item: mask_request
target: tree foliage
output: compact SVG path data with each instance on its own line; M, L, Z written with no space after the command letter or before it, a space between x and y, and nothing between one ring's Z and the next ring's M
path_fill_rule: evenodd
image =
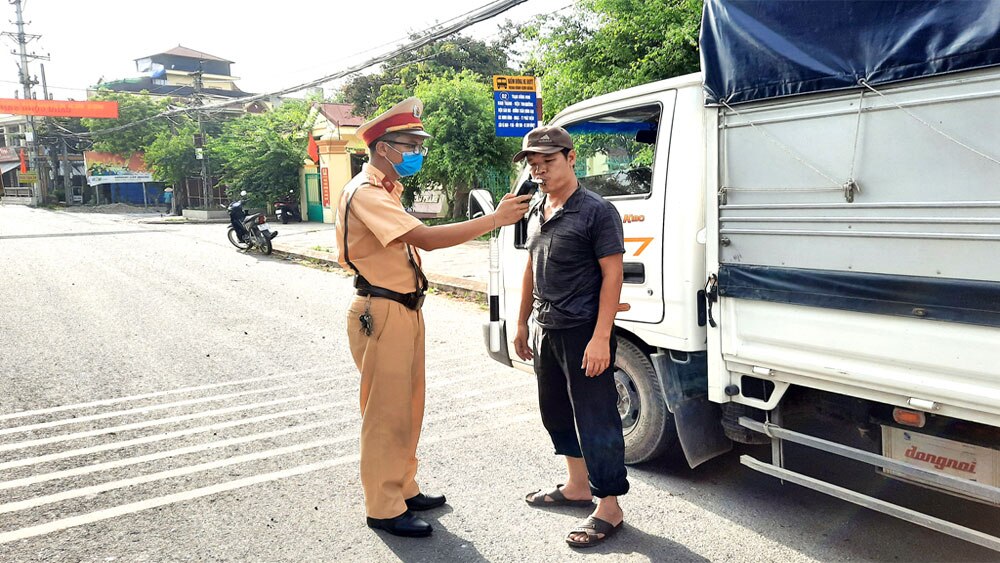
M267 204L287 195L290 190L298 194L299 182L299 173L306 155L307 135L312 123L307 123L310 113L311 101L288 100L270 112L262 114L245 114L223 125L221 137L209 141L215 169L221 169L221 181L228 186L232 194L246 189L251 206L263 207Z
M419 82L436 77L445 77L466 71L488 78L494 74L508 74L507 55L500 42L489 43L463 36L450 39L433 43L387 61L381 73L356 76L342 88L338 97L340 101L353 104L356 115L373 116L379 109L379 99L385 86L395 86L404 91L412 92Z
M518 29L519 34L536 45L525 64L525 71L542 77L544 112L547 119L567 106L580 100L637 85L698 71L699 67L698 39L702 7L702 0L580 0L573 14L547 17Z
M194 136L198 130L196 124L189 120L179 127L167 134L161 134L150 144L145 153L145 160L152 169L155 180L163 182L176 188L183 184L185 178L195 176L199 173L201 164L195 157Z
M104 134L101 132L124 125L138 122L156 115L168 109L169 100L153 97L146 93L135 94L116 92L106 89L100 89L92 99L98 101L114 101L119 103L119 119L99 119L85 118L80 121L94 135L94 150L113 153L126 156L134 152L145 151L156 139L161 134L169 131L169 122L162 118L146 121L125 129Z

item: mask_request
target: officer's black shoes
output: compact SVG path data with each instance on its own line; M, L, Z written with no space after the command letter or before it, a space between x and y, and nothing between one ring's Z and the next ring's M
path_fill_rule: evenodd
M439 507L446 503L446 499L444 495L427 495L423 493L420 493L413 497L405 500L408 509L412 511L420 511L427 510Z
M405 537L426 537L431 535L432 531L431 525L407 510L401 515L394 518L385 519L367 518L367 524L369 528L383 530L388 532L393 535Z

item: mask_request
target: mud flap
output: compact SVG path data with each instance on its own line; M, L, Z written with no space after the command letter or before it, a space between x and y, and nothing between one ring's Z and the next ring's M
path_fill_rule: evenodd
M497 353L490 350L490 337L489 335L490 325L489 321L483 324L483 331L487 352L492 359L511 368L513 364L509 354L507 342L505 320L500 320L500 349Z
M719 407L708 400L707 387L707 353L668 352L664 353L654 353L650 357L660 382L665 401L674 418L677 434L689 466L693 468L732 449L732 442L724 435Z

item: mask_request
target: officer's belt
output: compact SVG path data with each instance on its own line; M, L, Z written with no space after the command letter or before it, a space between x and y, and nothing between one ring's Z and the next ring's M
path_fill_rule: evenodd
M422 291L418 291L404 294L380 287L371 285L363 276L355 275L354 285L357 290L356 294L360 296L366 296L386 298L399 303L412 310L417 311L421 309L425 296Z

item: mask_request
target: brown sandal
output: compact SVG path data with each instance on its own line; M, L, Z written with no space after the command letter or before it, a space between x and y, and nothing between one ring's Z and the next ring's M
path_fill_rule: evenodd
M572 547L580 548L593 547L603 542L612 536L624 526L622 521L616 527L604 520L591 516L586 519L582 524L570 531L566 538L567 544ZM587 534L587 541L582 542L571 539L572 534Z
M544 492L540 489L526 495L525 500L529 505L538 507L549 506L593 507L593 503L592 499L583 500L581 499L567 499L560 489L564 484L558 484L552 491ZM546 495L552 500L545 500Z

